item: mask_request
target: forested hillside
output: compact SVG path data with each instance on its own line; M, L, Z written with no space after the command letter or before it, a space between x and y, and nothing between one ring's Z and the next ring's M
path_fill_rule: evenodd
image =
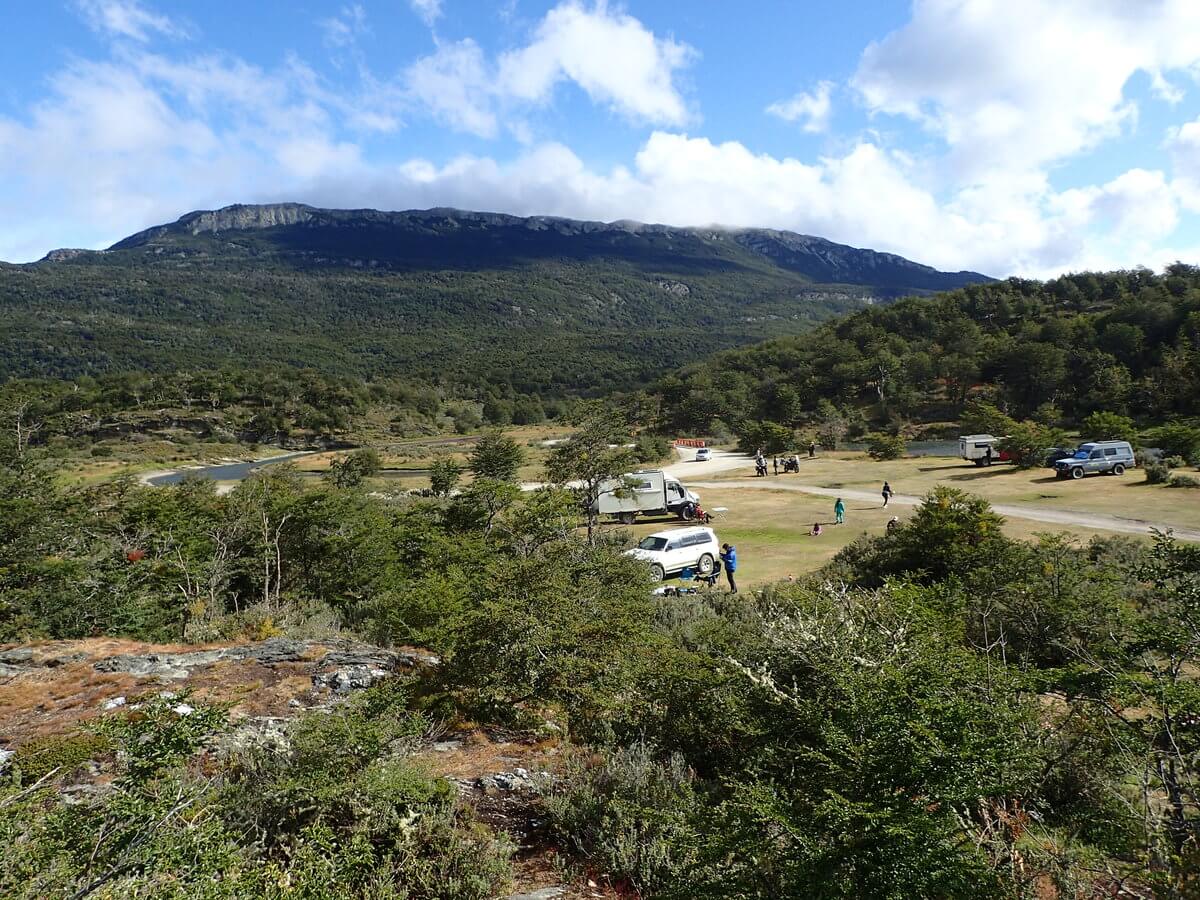
M953 287L984 278L974 273L947 274L894 257L783 232L704 230L512 217L442 210L417 213L318 210L290 204L191 214L177 223L134 235L107 252L59 251L29 266L0 266L0 376L74 376L109 371L207 369L250 362L369 377L400 377L433 385L499 389L520 394L595 394L635 386L698 356L783 333L799 332L821 320L877 300Z
M1045 282L1014 279L970 286L929 298L910 298L825 323L811 332L726 352L660 380L656 387L669 426L704 432L718 419L734 427L740 422L762 420L793 427L827 416L860 417L874 424L956 420L970 399L994 403L1014 418L1032 418L1048 423L1076 422L1098 410L1152 422L1200 414L1200 269L1176 263L1161 275L1146 270L1072 275Z

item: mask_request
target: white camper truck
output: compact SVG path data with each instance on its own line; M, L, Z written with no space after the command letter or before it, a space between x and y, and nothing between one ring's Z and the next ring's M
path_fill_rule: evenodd
M661 515L674 514L685 520L690 518L699 500L699 496L686 489L677 479L667 475L661 470L642 470L626 474L602 484L597 505L599 514L615 517L623 524L632 524L639 515Z
M1009 454L998 449L997 444L1001 439L989 434L973 434L959 437L960 449L960 457L974 463L977 467L988 466L996 462L1007 461L1011 459Z

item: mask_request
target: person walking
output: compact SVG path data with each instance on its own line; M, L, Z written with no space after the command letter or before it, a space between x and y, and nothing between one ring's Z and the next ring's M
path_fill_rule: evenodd
M844 524L845 506L843 499L839 497L836 501L834 506L835 520L835 524Z
M721 558L722 563L725 570L730 588L730 592L734 594L738 593L735 578L735 573L737 566L737 561L736 548L727 543L722 545Z
M881 493L883 500L883 507L885 508L889 505L890 499L893 493L892 489L889 483L885 481L882 488Z

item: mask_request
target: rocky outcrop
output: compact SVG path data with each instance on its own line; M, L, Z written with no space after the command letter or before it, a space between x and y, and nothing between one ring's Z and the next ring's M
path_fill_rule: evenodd
M93 664L96 671L175 679L185 679L196 669L214 665L219 662L251 660L268 666L290 663L312 663L316 670L313 675L314 684L324 685L342 691L365 686L393 673L437 666L439 661L436 656L418 651L390 651L369 645L352 642L321 643L275 638L259 643L212 649L170 653L126 654L107 658Z
M62 262L72 260L82 256L95 254L97 251L75 248L61 248L49 251L43 258L41 262Z
M282 638L220 646L154 645L107 638L74 641L53 641L0 650L0 747L42 735L68 732L94 717L126 707L133 708L147 696L167 690L178 695L187 693L202 702L221 702L231 705L231 714L237 721L283 721L308 708L330 706L354 691L396 675L412 675L438 665L438 656L419 650L382 648L349 640L297 640Z

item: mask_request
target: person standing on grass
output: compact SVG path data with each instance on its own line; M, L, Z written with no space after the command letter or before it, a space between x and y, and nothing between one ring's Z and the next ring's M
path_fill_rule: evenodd
M845 505L841 497L836 500L834 507L835 519L835 524L844 524Z
M810 459L815 457L816 447L815 441L810 441L810 443L808 451L808 455Z
M773 456L773 463L774 475L778 476L779 472L779 462L777 456Z
M735 580L735 573L737 566L736 548L727 543L722 545L721 560L726 573L731 593L736 594L738 591Z
M883 485L881 493L883 500L883 507L885 508L889 505L890 499L893 493L892 489L889 483L886 480Z

